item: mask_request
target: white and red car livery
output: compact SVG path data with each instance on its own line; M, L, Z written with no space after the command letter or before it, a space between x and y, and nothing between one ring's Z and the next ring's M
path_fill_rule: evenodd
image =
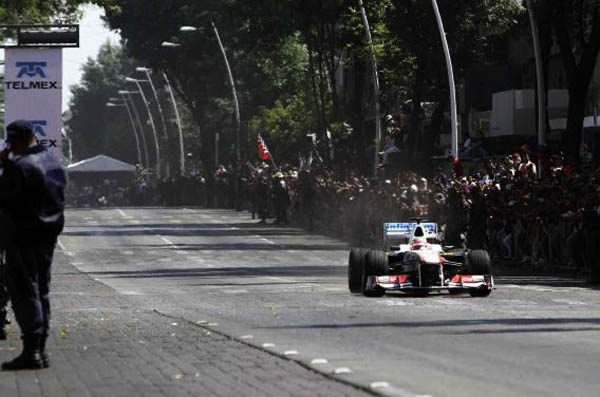
M451 247L442 247L438 232L438 224L417 222L384 223L384 250L374 250L354 248L350 251L348 275L350 292L361 293L367 296L382 296L387 291L399 291L425 295L432 291L446 290L453 294L467 292L476 297L488 296L494 287L490 258L487 252L482 250L455 250Z

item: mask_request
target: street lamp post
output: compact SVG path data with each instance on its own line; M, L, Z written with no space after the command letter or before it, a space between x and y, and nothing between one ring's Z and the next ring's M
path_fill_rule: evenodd
M149 159L149 154L146 137L139 113L131 95L138 92L121 90L119 93L122 97L125 103L128 103L132 110L138 125L141 137L143 147L144 151L145 167L149 168L150 164Z
M142 159L140 143L137 131L133 117L128 105L125 100L122 104L118 103L114 103L112 100L117 98L113 98L105 105L108 107L125 107L127 111L135 139L136 144L138 164L142 164Z
M162 107L160 103L159 97L152 78L151 75L152 69L145 67L136 67L136 71L140 72L144 72L146 74L147 80L138 80L141 82L148 82L152 90L154 98L156 102L160 117L164 136L166 138L168 138L168 133L165 119L164 114Z
M545 128L546 130L546 117L545 113L546 99L546 92L544 78L544 70L539 32L534 7L534 2L531 0L527 0L527 5L533 42L536 67L537 90L538 110L538 144L540 153L541 153L542 147L546 145ZM542 175L541 162L541 156L538 156L538 176L540 179Z
M377 175L377 162L378 154L381 150L382 135L380 95L380 85L378 73L378 69L374 46L371 32L365 8L362 0L358 0L362 19L368 44L369 43L372 68L375 102L376 139L375 148L374 174Z
M62 133L62 137L68 142L68 163L71 164L72 164L73 156L72 144L72 140L68 135L66 132L67 131L63 128L61 132ZM0 113L3 113L3 111L0 111Z
M185 176L185 152L183 134L182 125L180 116L178 108L173 91L168 78L167 74L163 71L163 77L165 81L170 95L171 101L173 105L175 115L178 128L179 136L180 161L180 167L181 177Z
M441 38L443 48L446 59L450 93L452 138L452 148L453 156L455 161L459 159L458 144L458 130L457 111L456 90L452 62L447 39L443 23L437 2L436 0L432 0L432 2Z
M221 40L219 32L215 23L211 21L211 25L221 51L227 71L231 88L234 107L235 125L236 156L237 165L236 168L236 174L237 174L235 187L236 189L236 197L238 198L236 208L241 204L239 198L241 171L241 123L240 110L237 92L235 82L226 51ZM196 31L200 30L196 27L190 26L182 26L179 30L183 32Z
M155 145L156 159L156 175L160 180L160 150L158 136L156 128L150 107L139 80L133 78L127 77L125 81L135 83L138 89L147 110L150 123L153 133L154 141Z

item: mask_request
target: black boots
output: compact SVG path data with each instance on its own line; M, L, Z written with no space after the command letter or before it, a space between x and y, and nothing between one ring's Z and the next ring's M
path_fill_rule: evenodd
M49 368L49 358L45 350L47 337L46 335L42 335L40 339L40 355L42 362L43 369L44 368Z
M37 335L25 335L22 337L23 341L23 350L21 354L11 361L3 363L1 367L4 370L14 370L37 369L43 368L44 363L43 363L40 351L41 336ZM44 345L45 343L45 337L44 339Z

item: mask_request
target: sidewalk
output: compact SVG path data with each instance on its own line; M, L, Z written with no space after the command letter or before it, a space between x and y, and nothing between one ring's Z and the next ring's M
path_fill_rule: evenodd
M131 297L116 294L113 290L93 280L70 265L66 265L62 255L58 255L53 275L52 296L53 313L51 335L48 345L52 368L36 371L0 372L0 397L23 396L124 396L333 396L353 396L368 395L361 391L304 368L297 364L183 321L177 322L152 311L137 309ZM18 329L14 323L8 328L9 340L0 342L0 360L5 361L18 354L20 347Z

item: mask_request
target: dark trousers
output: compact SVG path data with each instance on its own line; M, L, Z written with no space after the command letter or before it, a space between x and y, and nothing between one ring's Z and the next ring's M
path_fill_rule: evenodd
M7 285L15 317L23 335L33 335L48 336L50 313L49 290L51 276L51 267L55 243L42 243L20 247L14 247L7 250L6 256Z

